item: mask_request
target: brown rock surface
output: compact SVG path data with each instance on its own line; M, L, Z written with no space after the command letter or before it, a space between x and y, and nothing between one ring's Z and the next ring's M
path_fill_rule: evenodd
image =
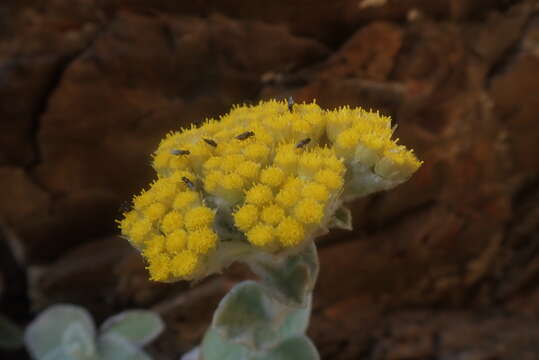
M334 232L320 241L321 270L310 331L324 359L425 360L539 359L539 191L538 128L539 26L537 1L448 0L296 2L195 1L191 2L120 0L47 1L6 1L0 8L0 141L0 216L14 236L9 242L2 236L0 311L13 312L13 318L26 322L31 316L28 307L36 310L56 302L74 302L90 308L99 319L128 307L152 307L164 315L169 329L153 348L159 359L174 359L198 342L218 301L235 280L248 275L244 267L235 266L223 277L210 279L192 288L185 284L161 285L148 282L140 256L114 235L114 222L121 204L153 178L149 155L165 132L224 113L232 104L293 95L297 101L316 99L324 107L348 105L371 107L393 116L401 142L413 148L425 164L409 182L392 191L351 203L355 232ZM23 291L26 277L31 281L28 292Z

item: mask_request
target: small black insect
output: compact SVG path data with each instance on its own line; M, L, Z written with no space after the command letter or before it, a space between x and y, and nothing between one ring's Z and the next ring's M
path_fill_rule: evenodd
M245 132L236 136L236 139L241 140L245 140L255 135L256 134L252 131L248 131L246 132Z
M191 180L186 177L182 177L182 180L189 189L194 190L195 190L195 185Z
M217 147L217 143L215 141L211 139L203 138L203 141L207 143L209 145L213 147Z
M288 105L288 109L291 113L293 111L293 107L295 103L291 95L287 100Z
M311 138L306 138L302 140L296 144L296 148L299 149L303 148L304 147L311 142Z
M176 155L189 155L191 151L187 150L175 149L177 150L173 150L172 149L171 154Z

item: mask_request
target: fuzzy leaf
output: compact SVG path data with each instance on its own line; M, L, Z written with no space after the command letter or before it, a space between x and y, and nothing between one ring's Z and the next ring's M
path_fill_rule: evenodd
M318 353L315 347L308 337L304 336L296 336L288 339L279 344L278 346L266 353L257 354L252 357L252 360L319 360L320 358Z
M19 348L22 344L22 332L20 328L6 317L0 314L0 348L9 349L9 350Z
M311 312L311 300L312 296L309 294L306 306L297 308L292 308L291 310L285 318L284 323L278 329L279 339L285 339L292 336L299 335L303 335L307 329L309 323Z
M100 330L101 336L107 336L114 333L120 335L134 345L140 347L144 346L156 338L164 329L164 324L159 315L153 312L144 310L128 310L109 318L101 325Z
M200 360L202 359L201 350L200 346L197 346L186 353L179 359L182 360Z
M56 305L42 312L34 322L29 325L25 332L24 339L26 345L30 353L34 359L56 359L64 356L64 359L95 359L96 357L94 338L95 336L95 328L90 314L83 308L71 305Z
M268 296L266 290L258 283L251 281L247 281L237 285L224 297L214 315L212 326L228 341L242 344L253 350L258 350L270 348L284 339L293 335L303 334L307 327L310 313L310 296L306 307L291 307L277 301L273 298Z
M213 325L225 339L237 343L257 348L267 339L271 339L273 333L268 325L274 320L271 304L259 284L253 281L245 281L235 286L221 301L213 317Z
M215 330L209 329L206 333L201 346L201 354L203 360L248 360L248 352L247 348L241 345L227 341Z
M151 357L142 350L118 333L111 332L106 335L99 338L98 343L98 348L101 360L151 360Z
M319 266L316 248L313 241L310 241L308 245L299 253L284 258L278 255L265 254L261 252L251 258L248 262L251 268L261 279L264 286L269 289L269 293L283 303L293 306L305 306L314 287L318 273Z
M351 231L353 230L353 224L351 210L346 207L342 206L337 209L330 222L329 227Z

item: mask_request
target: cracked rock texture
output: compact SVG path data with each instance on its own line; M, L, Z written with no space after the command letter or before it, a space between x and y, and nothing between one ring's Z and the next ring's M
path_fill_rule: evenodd
M151 350L157 359L176 359L199 341L216 304L233 282L250 276L244 267L234 264L222 278L211 278L191 289L187 284L162 285L149 282L139 255L117 236L114 222L126 201L152 178L149 155L166 132L227 112L231 104L292 96L298 101L317 99L321 106L360 105L393 116L401 142L413 148L425 164L409 182L392 191L354 202L354 232L337 231L320 240L321 273L316 292L313 319L309 330L324 359L407 360L539 360L539 121L539 2L531 0L385 0L287 1L201 0L191 1L87 0L4 0L0 6L0 310L24 326L40 310L56 302L72 302L88 307L98 319L130 307L152 308L164 314L168 329ZM8 359L25 359L28 355L22 351L0 355Z

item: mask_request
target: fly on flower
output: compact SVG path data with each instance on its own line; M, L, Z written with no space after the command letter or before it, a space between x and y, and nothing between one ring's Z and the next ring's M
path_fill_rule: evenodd
M245 132L240 134L236 136L236 139L241 140L245 140L255 135L256 134L252 131L247 131Z
M312 138L306 138L302 140L296 144L296 148L300 149L301 148L305 147L306 145L310 143L311 139Z
M175 149L173 150L171 150L171 154L176 155L189 155L190 153L190 151L189 150Z
M120 223L121 232L145 257L152 280L160 281L195 280L220 270L246 253L260 251L279 255L299 251L310 241L327 229L344 199L350 199L391 188L407 180L422 165L412 152L392 139L393 131L390 118L358 108L343 107L335 110L323 110L316 104L269 100L254 106L245 105L235 107L218 121L208 120L198 127L193 127L169 134L160 144L154 155L153 164L158 176L149 189L134 197L132 210L126 211Z

